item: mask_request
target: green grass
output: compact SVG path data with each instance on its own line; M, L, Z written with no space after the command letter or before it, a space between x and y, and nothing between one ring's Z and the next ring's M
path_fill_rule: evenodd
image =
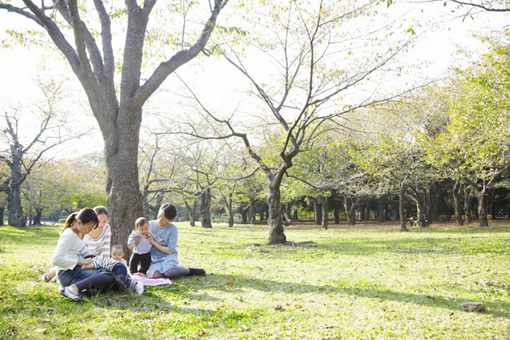
M58 227L43 227L20 229L0 226L0 337L11 338L71 337L152 338L237 338L241 339L278 338L333 338L409 338L510 339L510 226L498 226L485 230L474 228L428 228L407 233L389 230L334 229L326 231L315 229L286 230L287 239L298 242L311 241L316 243L301 247L254 245L266 243L267 228L259 226L237 226L233 228L217 225L211 230L180 224L179 246L181 265L204 268L212 275L174 280L173 286L147 289L146 294L140 297L119 293L110 293L91 298L82 304L76 304L60 296L55 283L41 283L39 278L47 268L58 237ZM466 301L481 301L487 305L487 313L469 313L461 311L459 304ZM487 288L479 282L490 279L496 283Z

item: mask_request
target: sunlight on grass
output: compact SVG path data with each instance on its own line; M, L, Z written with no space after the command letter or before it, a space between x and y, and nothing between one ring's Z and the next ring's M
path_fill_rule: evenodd
M90 298L83 304L75 304L59 296L56 284L40 283L39 278L47 268L58 237L58 227L43 227L20 229L0 227L0 333L9 338L71 337L158 338L179 336L185 338L391 338L510 338L510 226L497 226L484 231L477 228L429 228L406 233L390 230L333 229L326 231L315 229L291 229L286 232L289 240L297 242L310 241L314 242L298 247L265 245L267 228L259 226L238 226L231 228L219 224L210 230L180 224L179 256L183 265L204 267L211 275L175 280L172 286L147 289L143 297L112 293ZM487 313L466 313L458 305L466 301L481 301L487 305ZM493 280L493 285L483 285L482 280Z

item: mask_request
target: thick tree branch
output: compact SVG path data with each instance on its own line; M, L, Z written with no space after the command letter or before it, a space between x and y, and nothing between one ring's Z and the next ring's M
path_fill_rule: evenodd
M146 101L163 82L167 77L181 66L188 62L198 55L205 47L214 29L218 15L223 7L227 4L228 0L214 0L215 4L213 10L200 35L196 42L187 50L182 50L178 52L168 60L159 64L152 74L142 86L138 88L134 94L133 104L135 108L141 108Z
M40 19L32 13L28 12L22 8L16 7L12 5L2 2L0 2L0 9L3 9L9 11L7 12L12 12L23 16L31 20L32 20L39 25L43 27L45 27Z

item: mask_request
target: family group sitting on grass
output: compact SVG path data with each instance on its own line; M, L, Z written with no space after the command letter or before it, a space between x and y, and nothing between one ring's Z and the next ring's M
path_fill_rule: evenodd
M125 290L139 295L143 294L144 286L139 278L144 277L151 279L172 278L195 275L205 276L205 270L197 268L179 267L177 252L177 228L172 222L176 216L176 207L167 203L161 206L156 220L150 221L143 217L136 219L134 229L127 241L128 248L132 253L128 269L124 256L123 246L119 245L113 245L110 252L111 229L108 224L108 213L105 207L97 207L93 209L83 209L76 213L71 214L67 219L61 233L52 261L55 269L50 271L43 276L43 281L49 281L56 276L57 281L60 285L62 295L74 301L81 301L84 293L93 294L115 289Z

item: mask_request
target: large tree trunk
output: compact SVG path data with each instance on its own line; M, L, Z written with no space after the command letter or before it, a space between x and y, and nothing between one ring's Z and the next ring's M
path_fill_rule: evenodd
M201 199L200 209L201 215L201 223L202 227L207 228L212 228L211 216L210 212L211 196L210 188L208 188L202 192Z
M280 182L273 180L269 187L268 199L267 200L269 207L269 215L268 219L269 229L269 244L286 244L286 237L284 233L281 212L282 210L281 205Z
M11 185L9 189L8 198L8 224L15 227L26 227L26 222L21 203L21 196L20 187L17 185Z
M36 212L36 213L33 220L33 225L42 225L41 221L42 215L42 211L43 213L44 208L35 208Z
M460 182L460 180L456 180L453 187L453 195L455 214L457 222L457 225L461 226L464 224L464 220L462 210L462 203L461 196L462 186Z
M351 197L345 196L344 199L344 205L347 218L347 223L350 225L355 225L356 223L355 209L355 205L353 204L352 199Z
M326 197L321 197L321 201L322 211L321 216L322 214L322 221L321 228L328 230L328 198Z
M488 227L489 225L487 217L486 195L486 193L487 189L484 184L484 187L480 191L477 196L478 196L478 210L479 226L482 227Z
M406 222L404 210L404 194L402 186L399 191L399 196L398 194L399 202L399 214L401 229L401 231L408 231L406 224Z
M112 130L109 135L102 134L105 138L105 153L107 176L106 190L107 192L107 204L109 212L109 222L112 228L112 238L111 243L123 245L125 254L129 254L126 244L128 237L132 230L133 223L138 217L143 216L143 204L142 195L139 189L138 162L138 153L139 131L141 120L141 114L139 114L139 120L121 129Z
M4 206L2 206L4 205L0 206L0 226L3 226L4 224Z

